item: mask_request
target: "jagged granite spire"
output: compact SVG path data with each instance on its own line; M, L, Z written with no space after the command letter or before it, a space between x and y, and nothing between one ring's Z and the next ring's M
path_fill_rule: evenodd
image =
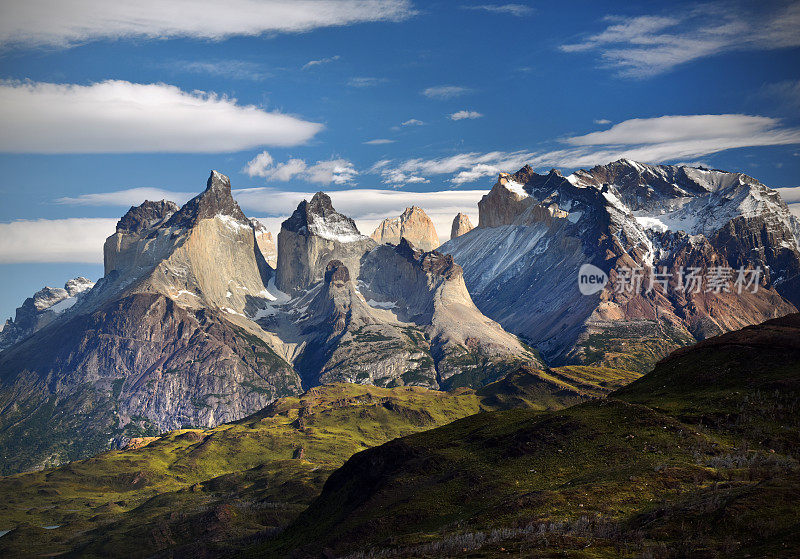
M212 170L208 180L206 190L186 203L168 222L169 226L192 227L197 221L220 215L230 216L248 225L249 221L232 196L230 180L227 176L216 171Z
M371 238L380 244L398 244L401 238L406 238L416 246L427 251L434 250L440 246L439 238L434 225L424 210L416 206L408 208L398 217L384 219L372 233Z
M283 222L278 238L278 250L276 284L284 292L293 293L323 279L326 265L332 260L339 260L348 267L353 277L357 277L361 257L375 246L375 242L359 232L354 220L336 211L329 196L322 192L317 192L310 201L303 200L290 217Z
M329 196L323 192L317 192L310 201L303 200L289 218L282 223L282 229L306 235L312 234L345 242L352 240L359 240L362 236L357 227L354 220L336 211Z
M460 212L456 216L453 221L451 229L451 239L454 239L471 231L474 227L468 215Z

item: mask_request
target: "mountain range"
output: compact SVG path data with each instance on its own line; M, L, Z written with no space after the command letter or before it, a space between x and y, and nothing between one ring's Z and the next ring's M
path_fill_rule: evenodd
M800 301L800 226L776 192L745 175L699 168L645 165L625 160L564 176L556 170L542 176L526 166L513 174L503 174L479 204L479 225L473 229L466 216L455 216L452 239L437 249L438 237L423 210L413 207L384 223L368 238L320 192L301 204L282 225L276 241L257 221L247 218L233 198L229 178L213 170L204 191L181 207L164 200L130 208L104 246L104 276L94 285L80 277L60 290L45 289L26 301L0 335L0 453L5 473L52 466L176 429L209 428L253 414L281 397L296 396L315 386L344 382L390 388L406 386L441 390L478 389L523 369L567 394L613 367L617 377L642 374L672 350L718 334L795 312ZM755 283L740 293L733 287L688 291L678 289L682 269L709 275L714 270L762 270ZM627 269L671 274L666 284L617 289ZM596 293L582 295L578 282L580 268L589 263L606 275L608 283Z
M528 366L478 390L437 391L419 387L380 388L343 382L313 387L299 397L282 397L252 416L210 429L181 429L155 437L133 439L129 446L55 468L0 478L0 552L3 556L134 557L516 557L797 557L798 551L799 443L800 313L708 339L675 352L638 380L618 378L605 398L565 399L552 389L556 379Z

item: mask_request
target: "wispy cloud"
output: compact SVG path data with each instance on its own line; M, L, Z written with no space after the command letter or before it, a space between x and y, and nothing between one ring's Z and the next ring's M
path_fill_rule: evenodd
M305 143L323 129L322 125L277 112L269 112L252 105L239 105L235 99L204 92L185 92L176 87L163 84L136 84L116 79L88 85L62 84L30 82L0 82L0 120L3 124L3 132L0 136L0 151L12 153L92 153L179 152L186 153L231 152L262 146L292 146Z
M376 86L387 81L385 78L369 77L353 77L348 80L347 85L351 87L359 88L363 88L372 87Z
M521 17L530 15L535 11L529 6L524 4L512 3L506 4L493 4L471 5L466 5L462 6L463 9L483 11L494 13L505 14Z
M374 139L368 141L362 142L366 145L382 145L394 143L396 141L389 139Z
M786 110L800 111L800 80L786 80L784 81L767 84L760 88L758 95L761 99L766 99Z
M413 118L408 120L401 123L401 126L405 127L408 126L421 126L425 124L423 121Z
M385 79L372 77L354 77L348 80L348 85L352 87L362 88L365 87L373 87L385 81Z
M66 47L94 40L125 38L129 37L160 38L186 37L217 40L239 35L252 36L268 33L295 33L306 32L316 28L347 25L364 22L387 21L401 21L416 14L410 0L246 0L229 0L223 3L213 0L171 0L167 6L162 0L139 0L135 2L110 2L106 0L83 0L76 2L65 2L61 0L27 0L4 7L3 16L0 20L0 44L41 45Z
M477 119L483 117L484 115L476 111L468 110L463 110L450 114L449 117L450 119L455 121L467 119Z
M146 200L156 201L161 200L169 200L181 205L193 197L197 193L173 191L150 187L138 187L129 189L108 192L83 194L75 197L60 197L54 201L59 204L79 206L126 207L139 205Z
M175 61L159 65L167 69L184 73L201 74L218 77L237 80L262 81L272 76L260 65L253 62L238 60L195 61L183 60Z
M611 121L607 119L598 119L594 120L594 123L600 125L606 125L611 123Z
M316 66L327 64L338 60L341 58L340 55L334 55L334 56L323 58L316 60L312 60L303 65L302 67L303 71Z
M436 86L427 88L422 91L422 94L427 97L433 99L449 99L459 97L469 92L468 88L460 86L445 85L441 86Z
M536 151L522 150L512 151L470 152L430 159L419 158L402 161L383 160L374 165L369 171L380 175L385 184L395 187L411 182L427 181L433 176L450 175L447 181L456 186L493 176L502 171L514 171L527 163L535 167L553 167L575 168L603 163L623 158L652 163L684 161L698 158L730 149L759 146L800 144L800 128L784 128L778 119L756 116L731 114L727 115L681 115L623 121L608 129L562 139L560 148Z
M610 24L600 33L588 36L578 42L562 45L561 50L565 52L596 52L600 54L601 66L611 68L621 77L644 78L669 71L680 65L699 59L732 51L753 50L770 50L800 45L800 2L794 2L769 10L762 2L748 5L725 3L708 3L684 12L674 12L667 15L650 15L633 17L609 16L604 19Z
M303 159L293 158L281 163L277 163L268 152L264 151L248 162L242 171L251 177L262 177L269 181L287 182L297 179L312 183L326 185L334 184L341 185L352 183L358 172L350 161L341 158L319 161L313 164L309 164Z

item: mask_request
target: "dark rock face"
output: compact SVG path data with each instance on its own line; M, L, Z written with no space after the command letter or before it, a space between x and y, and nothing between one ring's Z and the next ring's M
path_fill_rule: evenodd
M162 224L180 209L174 202L164 200L158 201L151 201L147 200L138 207L131 207L127 213L118 221L116 229L118 232L137 233L154 228Z
M734 268L763 266L766 281L775 284L780 294L796 306L800 308L800 254L792 248L794 240L790 231L775 224L762 217L748 218L740 216L730 221L714 234L710 241Z
M249 415L280 396L301 392L300 379L290 364L267 343L268 336L250 317L270 301L266 287L273 274L257 245L254 228L233 199L228 178L213 171L204 191L179 210L171 202L147 202L129 211L104 246L106 273L96 287L62 313L21 342L0 353L0 449L17 458L8 467L31 468L97 453L133 435L156 434L184 425L209 427ZM8 426L37 433L28 453ZM51 308L60 310L83 283L77 279L58 292L67 299Z
M327 264L324 282L329 284L333 283L337 285L342 285L350 281L350 276L349 271L340 260L333 260Z
M462 269L455 262L452 256L434 251L427 252L417 249L411 242L403 237L395 249L395 252L423 271L446 280L454 279L462 275Z
M332 224L342 231L357 232L357 228L354 220L336 211L329 196L323 192L317 192L312 198L310 202L303 200L295 211L281 226L286 230L303 234L314 234L314 224L320 221Z
M97 312L50 325L23 342L0 354L0 405L4 409L15 401L19 413L3 413L0 423L12 430L4 435L27 432L28 436L5 436L0 439L0 449L6 457L3 472L61 462L103 450L111 438L122 444L134 433L156 434L182 427L209 427L239 418L261 408L280 396L299 393L301 383L295 372L264 343L227 320L220 313L208 310L190 311L159 294L135 294L119 299ZM61 408L82 401L95 401L87 413L60 414ZM33 429L37 421L44 421L47 429Z
M189 201L169 219L167 225L187 228L191 228L196 222L202 219L212 218L216 215L230 216L243 223L249 224L249 221L238 205L232 197L230 181L228 177L213 170L207 182L207 187L205 191Z
M622 159L606 165L598 165L587 171L579 171L581 179L588 183L600 186L606 184L615 186L620 193L624 202L633 210L637 210L651 207L652 203L667 198L702 195L708 193L707 188L687 175L686 168L664 165L653 166Z

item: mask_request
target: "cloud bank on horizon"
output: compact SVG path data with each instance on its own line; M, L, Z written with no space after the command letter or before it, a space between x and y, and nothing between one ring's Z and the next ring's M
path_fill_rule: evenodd
M71 218L67 219L16 220L9 223L0 223L0 263L47 262L70 262L103 263L103 243L115 230L117 219L99 218ZM460 212L468 214L473 222L477 223L477 203L488 190L465 190L411 193L393 190L365 189L352 189L329 192L337 210L353 218L362 233L370 235L384 217L400 215L405 208L415 205L424 209L433 222L442 242L448 240L453 218ZM233 189L234 197L247 214L256 216L276 238L282 222L287 219L302 200L309 200L315 193L311 191L290 191L266 187ZM124 190L58 198L55 203L74 206L115 208L119 210L140 204L146 200L170 200L182 205L197 194L151 187L143 187Z

